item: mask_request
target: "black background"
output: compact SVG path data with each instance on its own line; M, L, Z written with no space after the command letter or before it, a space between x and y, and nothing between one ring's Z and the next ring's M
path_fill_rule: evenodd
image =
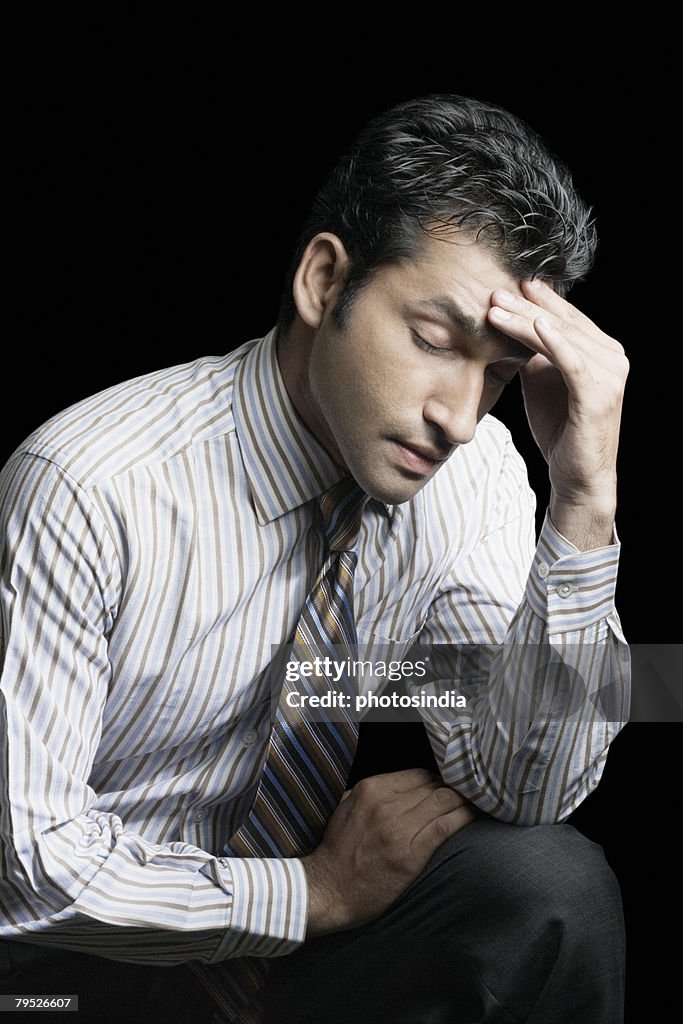
M370 116L405 97L446 90L497 102L529 121L572 168L577 186L594 208L601 240L596 268L588 281L575 287L570 298L626 347L632 366L626 398L620 458L618 527L623 549L617 599L626 635L632 643L675 643L679 604L678 512L669 496L670 475L679 473L677 410L681 360L672 334L675 321L671 249L673 177L672 105L662 79L639 77L635 53L600 47L599 73L594 70L595 46L586 38L557 47L511 39L496 55L472 38L464 56L450 26L438 26L439 43L362 42L361 29L344 40L322 31L314 42L262 46L259 34L204 17L161 24L128 12L112 23L31 25L20 40L14 107L19 129L10 153L17 180L9 202L19 228L10 248L10 296L19 318L5 345L5 410L2 461L37 424L74 401L129 377L235 347L272 327L289 255L311 196L335 157ZM579 828L602 845L622 885L628 930L628 1020L667 1020L674 1001L673 958L665 928L669 915L680 912L673 861L673 821L680 813L677 772L681 725L632 723L614 740L602 783L572 818ZM512 388L496 411L512 428L544 511L547 487L544 465L528 433L517 389ZM410 734L388 767L405 767L427 757L418 737Z

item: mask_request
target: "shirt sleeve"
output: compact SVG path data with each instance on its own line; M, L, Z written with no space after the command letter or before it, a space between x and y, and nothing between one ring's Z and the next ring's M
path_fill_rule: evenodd
M420 701L452 691L466 699L466 708L445 712L440 708L421 706L420 710L444 780L480 809L504 821L524 825L563 821L599 783L610 742L628 720L630 689L630 657L614 604L619 542L582 553L556 530L548 514L534 545L534 499L521 458L508 441L495 506L477 544L465 559L454 565L432 605L419 643L423 654L426 647L432 669L427 684L419 687Z
M85 951L124 961L172 964L191 959L208 962L236 955L276 956L290 952L304 940L308 892L302 863L296 859L248 860L221 858L181 841L159 844L129 828L88 783L100 739L111 674L107 642L125 587L119 556L99 512L86 491L63 470L43 455L19 453L10 460L0 477L0 859L0 936Z

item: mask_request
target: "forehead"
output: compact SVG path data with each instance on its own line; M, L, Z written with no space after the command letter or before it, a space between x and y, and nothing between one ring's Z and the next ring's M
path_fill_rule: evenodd
M529 349L500 332L488 321L487 312L490 308L492 291L502 288L523 298L519 279L501 264L497 256L468 233L454 232L445 237L425 237L424 245L415 257L396 264L386 265L378 269L376 285L402 315L422 317L442 323L475 340L505 341L506 347L522 355L529 356Z
M460 299L459 303L461 307L466 300L472 307L465 307L465 312L474 315L481 313L490 305L490 294L495 289L505 289L521 296L520 280L501 263L498 257L485 245L478 241L471 232L455 231L438 236L425 235L423 243L415 256L389 268L395 270L405 286L408 282L418 298L429 298L436 294Z

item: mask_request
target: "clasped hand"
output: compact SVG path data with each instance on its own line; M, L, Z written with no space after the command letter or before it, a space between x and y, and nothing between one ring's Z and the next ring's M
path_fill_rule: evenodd
M439 777L423 769L412 769L365 778L343 794L342 800L331 817L320 845L302 861L307 877L309 894L308 937L356 927L376 918L392 904L418 875L441 844L475 818L475 811L460 794L445 785Z

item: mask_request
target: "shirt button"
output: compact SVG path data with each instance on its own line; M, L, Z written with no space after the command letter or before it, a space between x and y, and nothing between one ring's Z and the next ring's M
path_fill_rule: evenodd
M206 813L205 811L198 811L194 816L193 820L195 823L199 823L205 819Z
M538 574L541 579L546 579L549 574L550 570L549 564L545 562L541 562L538 566Z
M576 591L576 587L568 583L564 583L559 586L557 591L559 596L562 598L567 598Z
M242 742L245 746L249 746L256 742L258 735L257 731L253 729L248 729L242 737Z

